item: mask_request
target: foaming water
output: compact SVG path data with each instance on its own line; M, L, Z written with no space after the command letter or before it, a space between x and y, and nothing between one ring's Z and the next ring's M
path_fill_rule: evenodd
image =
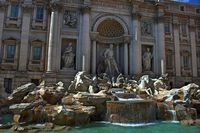
M158 123L114 123L103 121L101 122L95 122L98 123L109 124L118 126L127 127L138 127L145 126L154 125Z
M122 98L118 98L119 101L143 101L145 99L139 98L130 98L126 99Z

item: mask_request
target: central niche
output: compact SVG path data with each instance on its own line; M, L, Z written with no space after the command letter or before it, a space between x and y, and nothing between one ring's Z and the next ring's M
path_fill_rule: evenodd
M125 33L124 28L121 24L121 23L114 19L110 18L108 18L99 23L97 30L98 33L100 38L102 38L97 41L97 51L98 51L96 55L97 67L97 74L106 73L111 76L117 76L121 71L123 74L124 70L124 46L123 37ZM109 55L113 55L112 56L106 57L106 51L108 52L109 50ZM111 61L109 65L107 62L108 60Z
M105 21L101 22L97 29L97 33L98 31L100 36L111 38L114 37L119 37L123 35L124 35L124 30L121 24L115 20L113 19L106 19L108 20L103 20Z

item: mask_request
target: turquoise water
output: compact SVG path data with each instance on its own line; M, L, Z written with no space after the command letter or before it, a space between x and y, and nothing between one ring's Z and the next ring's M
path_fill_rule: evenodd
M74 128L71 129L67 131L53 132L47 132L50 133L89 133L200 133L200 126L183 126L178 123L171 123L161 122L163 123L159 123L144 125L136 125L132 124L128 125L117 125L106 123L96 123L85 126ZM7 131L0 131L3 133L10 133ZM41 133L48 133L46 132L38 132Z

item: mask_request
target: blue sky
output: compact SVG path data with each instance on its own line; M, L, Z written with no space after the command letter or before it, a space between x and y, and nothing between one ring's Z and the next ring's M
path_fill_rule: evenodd
M186 2L194 4L199 4L200 6L200 0L176 0L174 1Z

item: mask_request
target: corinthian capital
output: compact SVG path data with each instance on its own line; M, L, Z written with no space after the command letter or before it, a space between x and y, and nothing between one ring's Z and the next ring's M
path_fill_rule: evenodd
M5 9L6 7L7 5L8 7L8 2L5 1L7 0L0 0L0 9Z
M58 10L57 11L62 9L62 2L59 0L51 0L49 4L49 6L50 10L54 11Z

